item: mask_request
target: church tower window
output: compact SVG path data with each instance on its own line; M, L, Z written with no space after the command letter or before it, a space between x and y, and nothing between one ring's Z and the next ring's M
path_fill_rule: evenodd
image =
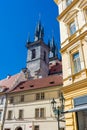
M34 48L32 51L32 59L36 58L36 50Z
M46 52L44 50L44 60L46 64Z

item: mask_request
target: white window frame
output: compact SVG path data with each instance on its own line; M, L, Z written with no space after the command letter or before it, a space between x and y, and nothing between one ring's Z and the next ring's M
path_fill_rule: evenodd
M18 116L19 120L20 120L24 118L24 111L25 110L21 109L19 111L19 118ZM20 115L21 114L23 115Z
M8 113L8 118L7 116L8 120L12 120L12 116L13 114L12 110L9 110ZM10 114L10 112L11 112L11 113Z
M45 118L45 108L36 108L35 111L35 118L38 118L36 119L41 118Z
M72 55L73 57L73 69L74 73L77 73L81 71L81 64L80 59L79 52L77 52Z
M2 111L0 111L0 122L2 118Z
M45 96L45 93L43 92L39 93L36 93L36 100L44 100Z
M76 27L75 20L73 20L73 21L69 23L69 30L70 36L74 34L76 31Z
M70 5L72 2L72 0L66 0L66 7Z
M1 106L4 102L4 97L1 97L0 100L0 104Z

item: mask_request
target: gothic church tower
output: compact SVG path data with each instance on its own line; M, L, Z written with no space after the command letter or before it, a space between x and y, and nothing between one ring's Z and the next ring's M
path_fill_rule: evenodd
M28 70L29 74L29 79L44 77L48 76L49 70L49 60L48 53L49 55L49 50L48 46L44 43L43 39L44 35L44 28L42 26L40 20L37 26L35 31L35 35L34 42L30 42L28 39L27 44L26 46L28 50L27 55L27 64L26 66Z

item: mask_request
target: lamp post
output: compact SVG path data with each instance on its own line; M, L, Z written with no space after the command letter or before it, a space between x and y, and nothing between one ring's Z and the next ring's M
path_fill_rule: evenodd
M57 119L58 123L58 130L60 130L60 115L62 115L64 110L64 102L65 100L62 93L61 92L59 99L59 103L61 104L56 107L56 103L57 103L54 98L52 99L51 103L52 105L52 109Z

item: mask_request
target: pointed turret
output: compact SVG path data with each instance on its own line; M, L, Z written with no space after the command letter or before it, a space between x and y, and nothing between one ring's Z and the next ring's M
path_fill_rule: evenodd
M28 33L27 43L30 43L30 34Z
M35 37L34 41L43 40L44 34L44 29L41 24L41 22L40 20L36 28L35 33Z
M52 39L51 43L52 47L53 57L57 56L56 55L56 49L54 37L52 37Z
M27 49L30 43L31 43L30 38L30 34L28 32L28 37L26 43L26 44Z
M51 41L48 41L48 45L50 49L50 51L49 58L53 58L57 57L57 49L54 38L53 36Z

